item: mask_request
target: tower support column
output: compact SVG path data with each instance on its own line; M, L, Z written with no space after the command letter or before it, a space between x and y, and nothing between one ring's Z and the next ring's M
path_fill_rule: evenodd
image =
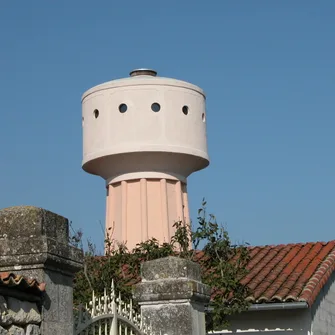
M129 250L135 247L137 243L155 237L160 243L169 242L175 231L174 222L181 221L186 224L190 224L186 184L178 180L160 179L152 179L140 178L142 179L129 180L113 183L108 185L106 216L106 226L108 235L113 237L116 241L125 243Z

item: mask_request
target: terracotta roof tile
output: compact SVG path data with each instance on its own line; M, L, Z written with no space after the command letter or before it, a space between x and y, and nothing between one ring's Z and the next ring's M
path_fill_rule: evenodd
M46 287L45 283L40 283L34 279L29 279L20 275L15 275L14 273L6 272L0 272L0 286L5 286L11 288L15 288L28 292L35 294L41 294L45 291L45 287Z
M249 247L249 254L250 258L247 265L249 273L240 281L249 287L250 293L247 300L254 304L265 303L288 302L306 302L310 307L335 269L335 240L328 242L318 242L281 245L273 245ZM195 254L195 261L204 260L204 252L199 250ZM134 279L131 284L139 282L141 277ZM218 294L218 291L214 289L212 295ZM102 261L106 257L101 257Z
M272 246L254 247L250 248L250 260L247 265L249 272L241 281L250 288L250 294L247 299L253 303L289 302L290 301L305 301L311 306L317 296L335 269L335 241L323 242L293 244Z

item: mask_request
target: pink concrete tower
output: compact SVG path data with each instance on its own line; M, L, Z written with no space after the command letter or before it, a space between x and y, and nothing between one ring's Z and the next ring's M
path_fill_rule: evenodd
M130 249L140 242L154 237L161 242L168 241L173 234L173 225L177 220L190 224L187 188L187 177L192 173L209 165L209 159L207 151L205 94L202 89L192 84L174 79L158 77L154 70L140 69L131 72L130 77L111 81L94 87L85 92L82 98L83 147L83 168L86 172L100 176L106 180L107 193L106 210L106 230L112 226L113 238L120 242L125 242Z

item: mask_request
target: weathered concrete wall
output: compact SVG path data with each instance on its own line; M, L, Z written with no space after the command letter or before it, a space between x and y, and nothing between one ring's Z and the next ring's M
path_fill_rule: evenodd
M42 318L40 309L36 302L26 301L20 300L13 297L7 296L0 296L0 334L3 335L7 334L28 335L40 335L41 333L40 326Z
M317 299L313 305L312 310L312 334L316 335L324 335L335 334L335 273L333 273L328 281L322 289Z
M184 259L173 257L168 257L144 263L142 267L142 282L136 286L134 293L134 298L140 303L142 315L150 322L154 331L170 335L203 335L206 333L205 328L205 317L204 310L205 304L209 302L210 296L210 287L201 283L200 269L199 265Z
M245 333L249 335L257 335L264 332L273 335L311 335L310 331L311 327L311 317L309 309L299 309L295 310L285 310L263 311L244 312L231 318L231 325L229 329L214 333L221 334L241 334Z
M83 256L81 251L69 245L69 225L67 219L51 212L39 208L27 206L20 206L0 210L0 271L14 272L47 284L42 307L42 320L41 329L43 335L56 335L71 334L73 330L73 277L76 272L81 269Z

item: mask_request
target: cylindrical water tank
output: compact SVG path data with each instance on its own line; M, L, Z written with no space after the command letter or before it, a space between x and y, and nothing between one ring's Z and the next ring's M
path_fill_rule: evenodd
M201 88L186 82L169 78L157 77L155 71L145 69L133 70L130 77L111 81L94 87L85 92L82 98L83 146L83 169L89 173L99 175L109 183L143 177L147 178L161 176L183 180L193 172L206 167L209 163L207 150L205 94Z

